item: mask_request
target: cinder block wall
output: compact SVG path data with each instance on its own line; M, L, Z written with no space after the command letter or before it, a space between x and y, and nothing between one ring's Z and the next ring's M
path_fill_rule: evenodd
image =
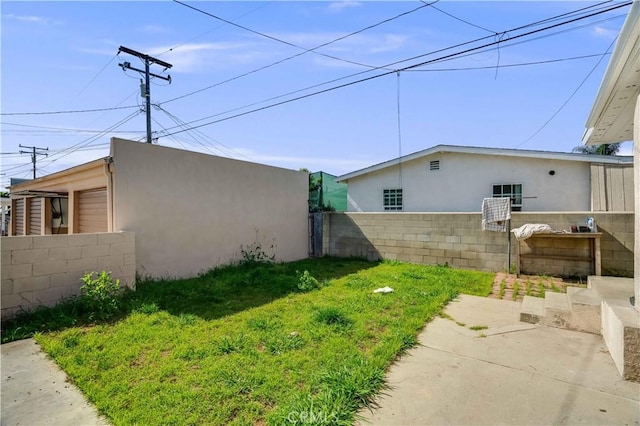
M135 288L135 235L131 232L107 233L34 236L1 237L1 316L2 320L10 317L20 310L42 305L51 306L70 296L78 294L81 283L80 279L87 272L109 271L114 279L120 279L121 284L130 288Z
M501 271L507 269L507 233L481 231L481 213L327 213L323 238L328 244L322 245L326 254L343 257L359 256L371 259L393 259L422 264L448 264L455 267L489 271ZM512 213L512 229L527 223L546 223L556 230L570 229L571 225L584 225L587 216L594 217L602 235L601 242L602 268L604 275L633 276L634 215L630 213L547 212L543 213ZM576 262L561 260L535 259L526 264L525 272L567 275L587 275L592 273L589 262ZM515 238L512 238L512 263L515 262ZM564 248L570 256L577 249L572 246Z

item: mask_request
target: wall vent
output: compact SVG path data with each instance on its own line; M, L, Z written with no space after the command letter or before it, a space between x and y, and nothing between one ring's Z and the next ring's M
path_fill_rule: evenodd
M430 161L430 171L435 171L440 169L440 161L438 160L433 160L435 161Z

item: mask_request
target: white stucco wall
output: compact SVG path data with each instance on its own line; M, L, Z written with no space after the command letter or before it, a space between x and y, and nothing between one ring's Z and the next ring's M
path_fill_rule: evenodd
M246 247L260 242L267 254L271 253L270 245L275 244L274 252L278 260L289 261L307 257L307 217L308 179L306 173L114 138L111 146L113 161L113 207L114 229L136 232L137 272L156 277L168 276L179 277L191 276L217 265L228 263L239 259L241 246Z
M402 164L403 212L475 212L480 211L483 198L492 196L492 184L522 184L524 198L522 211L590 211L590 163L583 162L471 154L463 153L436 153ZM396 166L350 179L348 183L349 201L349 211L378 212L383 211L383 189L400 188L399 168ZM440 160L440 170L430 172L429 163L435 160ZM548 174L551 170L555 171L554 175Z

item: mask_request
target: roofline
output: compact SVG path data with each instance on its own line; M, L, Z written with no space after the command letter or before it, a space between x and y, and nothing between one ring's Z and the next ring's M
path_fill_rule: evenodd
M436 146L416 152L407 155L346 174L339 176L337 182L345 181L359 176L377 171L403 163L438 153L457 153L502 156L547 159L566 161L574 161L594 163L615 164L633 164L633 156L607 156L587 154L568 153L547 151L523 150L503 148L471 147L467 146L445 145L436 145Z
M640 30L640 1L634 0L628 13L622 28L619 34L617 42L604 75L594 102L585 125L585 131L582 138L583 143L589 145L591 136L595 127L605 110L611 93L620 77L620 76L626 65L630 52L634 47L636 40L631 39L632 36L638 37L638 33Z
M15 192L20 191L22 186L30 186L35 183L42 182L52 179L95 167L99 164L103 164L105 160L109 159L111 157L107 156L66 169L44 176L31 180L25 181L9 187L8 188L10 192Z

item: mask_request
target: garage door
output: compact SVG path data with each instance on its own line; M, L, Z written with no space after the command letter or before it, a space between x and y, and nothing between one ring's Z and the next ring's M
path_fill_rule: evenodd
M32 198L28 200L30 204L29 213L29 235L42 235L41 229L42 207L42 198Z
M15 199L15 211L11 211L12 219L15 224L15 236L21 236L25 234L24 220L25 206L25 198Z
M83 191L79 192L77 197L78 201L78 232L81 233L107 232L108 228L107 223L107 191L105 187L99 189Z

